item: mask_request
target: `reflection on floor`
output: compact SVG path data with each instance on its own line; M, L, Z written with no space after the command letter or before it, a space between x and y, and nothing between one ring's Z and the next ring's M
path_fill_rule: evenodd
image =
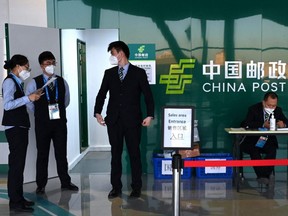
M117 198L112 200L108 200L107 196L111 188L109 180L109 169L110 153L90 152L82 160L71 172L72 181L79 186L80 191L76 193L75 192L61 191L58 177L50 179L46 187L46 194L41 196L36 196L35 192L36 186L35 182L24 185L25 197L36 202L33 215L46 216L50 215L69 216L111 216L147 216L173 215L172 190L172 180L155 180L153 174L144 175L143 180L144 184L141 198L137 199L129 199L130 189L130 176L126 175L123 176L123 193L121 198ZM246 175L246 181L241 186L240 192L236 192L231 179L207 179L194 177L187 180L181 180L180 189L181 189L180 212L182 216L190 215L195 216L221 215L228 216L248 216L252 215L271 216L283 216L288 214L287 187L287 173L276 173L275 189L269 190L265 187L260 187L257 183L254 174ZM0 215L14 215L9 212L7 192L5 180L0 181ZM30 214L15 214L18 215L32 215Z

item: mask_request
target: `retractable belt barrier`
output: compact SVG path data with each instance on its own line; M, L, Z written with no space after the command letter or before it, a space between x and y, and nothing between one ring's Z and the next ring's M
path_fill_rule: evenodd
M185 159L183 164L182 164L184 168L193 167L234 167L255 166L287 166L288 164L288 159L272 159L250 160L222 160L212 159L214 160L198 161L186 161ZM178 154L174 155L173 156L173 160L172 164L173 172L173 216L179 216L180 214L180 180L181 182L180 175L180 167L181 156ZM237 190L238 192L238 187Z
M218 160L216 159L212 161L211 160L203 161L184 161L184 167L220 167L218 166L227 167L236 167L255 166L287 166L288 164L288 159L271 159L251 160Z

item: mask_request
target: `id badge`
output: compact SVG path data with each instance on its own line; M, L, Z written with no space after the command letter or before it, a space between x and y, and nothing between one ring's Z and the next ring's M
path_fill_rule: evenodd
M50 104L48 105L49 115L50 120L60 119L60 113L59 106L56 102L56 104Z
M269 137L260 136L255 146L261 148L263 148L268 138Z

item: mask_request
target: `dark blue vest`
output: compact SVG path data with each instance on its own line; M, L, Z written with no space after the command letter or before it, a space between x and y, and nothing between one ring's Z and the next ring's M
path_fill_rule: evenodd
M49 118L48 103L45 90L44 88L44 93L39 100L35 101L34 103L35 109L34 113L35 117L35 123L46 123L51 121ZM67 122L66 118L65 97L65 89L64 80L62 77L58 76L57 75L58 95L58 99L57 103L59 104L60 115L60 119L56 120L51 120L54 121L62 121ZM36 87L37 89L41 88L44 84L43 75L38 75L40 76L35 77ZM48 87L48 91L50 99L50 104L52 104L56 103L55 98L56 93L55 92L55 87L53 91L51 91Z
M4 112L2 121L2 125L7 126L21 126L29 128L30 126L30 122L28 112L27 113L26 105L24 105L12 110L4 110ZM20 87L16 80L14 80L13 76L10 74L6 77L5 81L7 78L11 78L14 82L16 87L16 90L14 94L14 99L21 98L21 97L26 96L25 95L23 91Z

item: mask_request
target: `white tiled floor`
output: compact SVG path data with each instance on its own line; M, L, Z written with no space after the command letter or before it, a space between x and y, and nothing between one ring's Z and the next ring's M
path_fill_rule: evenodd
M172 190L173 192L172 180L155 180L152 174L144 175L143 180L144 184L141 198L133 200L128 198L130 191L130 175L123 175L123 192L122 197L109 201L107 196L111 188L109 178L109 173L102 168L108 164L99 164L99 153L103 158L103 153L94 152L87 155L71 172L72 181L79 186L80 191L76 193L60 190L60 186L58 178L50 179L46 187L46 194L42 196L36 196L35 192L36 186L35 182L24 185L25 197L36 202L34 215L44 216L49 215L70 216L74 215L79 216L140 216L173 215ZM188 180L182 180L181 184L180 215L184 216L189 215L206 216L210 215L237 216L258 216L288 216L287 173L276 173L276 180L274 190L267 190L267 188L260 188L257 183L253 173L246 175L246 181L241 187L240 192L236 192L231 179L201 179L194 177ZM0 181L0 215L14 215L9 213L8 202L5 180ZM91 167L95 166L95 161L102 170L98 171L94 168L91 173ZM28 214L16 214L19 215L30 215Z

